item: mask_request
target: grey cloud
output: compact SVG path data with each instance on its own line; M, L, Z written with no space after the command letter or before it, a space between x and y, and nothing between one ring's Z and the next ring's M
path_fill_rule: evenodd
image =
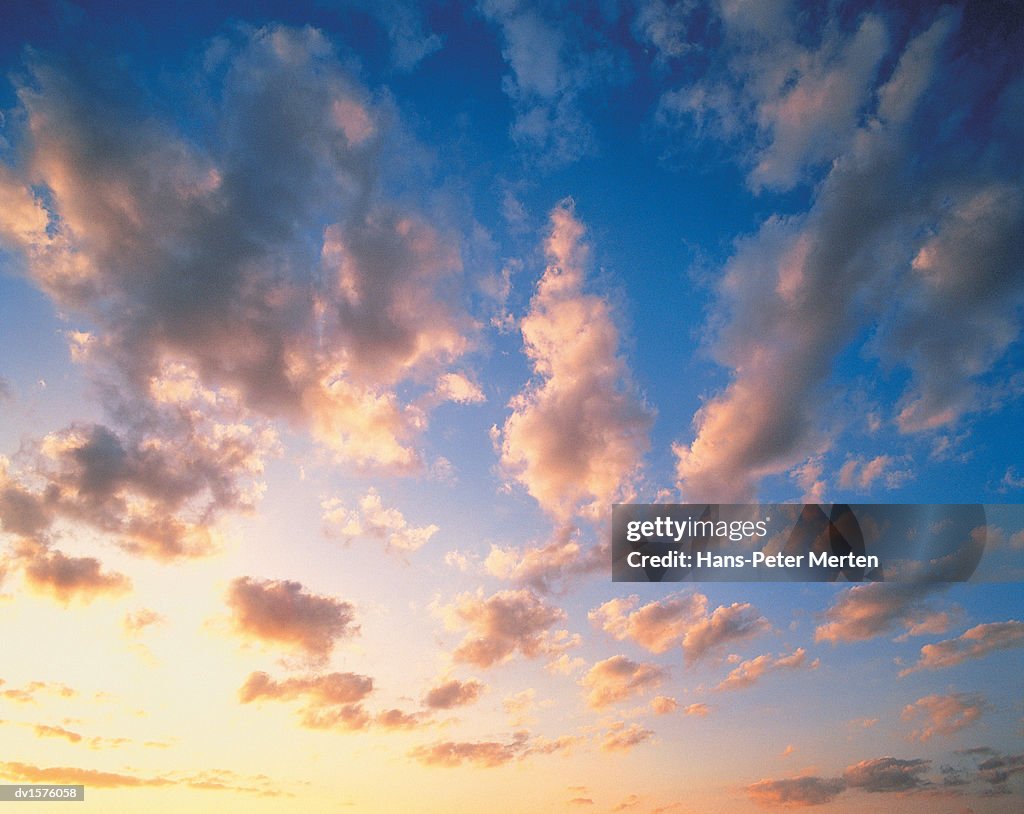
M145 113L133 87L114 100L104 87L126 84L116 68L77 70L37 55L17 92L30 128L22 135L24 163L0 172L0 196L16 203L0 217L0 237L26 257L30 277L62 307L86 315L100 327L93 355L115 366L140 395L168 363L185 364L207 387L235 389L247 409L307 426L342 456L359 465L409 470L422 464L413 442L426 421L422 409L396 398L395 384L436 370L465 351L475 324L439 297L438 286L457 279L462 267L456 240L415 213L392 204L379 193L394 116L347 76L320 31L272 26L214 42L197 74L182 77L197 87L196 109L206 117L207 142L201 150L176 124ZM47 212L29 189L45 189L51 203Z

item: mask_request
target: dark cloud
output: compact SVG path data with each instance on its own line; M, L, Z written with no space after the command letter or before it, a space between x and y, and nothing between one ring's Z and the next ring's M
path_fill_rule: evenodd
M30 277L63 309L87 316L99 329L88 343L91 360L112 366L134 392L146 398L168 364L182 365L209 388L235 391L245 409L305 425L349 462L406 471L422 464L413 443L426 422L422 407L397 399L396 384L426 379L468 348L474 325L457 309L458 292L439 288L456 282L462 264L456 241L417 213L391 204L379 191L380 179L410 151L389 146L395 117L346 74L326 37L314 29L269 28L240 29L212 44L187 84L196 90L192 106L209 136L201 149L177 124L153 115L141 98L156 91L136 88L120 67L31 55L17 92L24 121L22 164L0 171L0 198L13 202L0 217L0 237L25 256ZM46 208L34 194L45 189Z
M232 622L236 632L248 638L294 648L314 658L325 659L329 656L337 640L353 636L360 630L354 622L354 607L349 603L329 597L306 592L300 583L292 581L258 580L250 577L241 577L234 580L229 588L227 600L232 612Z
M875 793L912 791L928 786L929 782L923 776L929 769L931 761L920 759L906 760L888 757L862 761L847 768L842 776L849 788L858 788Z

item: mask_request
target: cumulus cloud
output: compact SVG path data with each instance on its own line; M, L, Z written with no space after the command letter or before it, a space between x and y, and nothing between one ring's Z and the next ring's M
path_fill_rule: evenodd
M416 551L428 542L439 530L438 525L412 526L398 509L385 507L376 489L371 488L358 502L357 508L349 510L337 498L322 502L323 520L327 533L349 539L357 537L368 537L382 541L388 547L401 552Z
M657 665L649 663L637 663L621 654L595 663L579 682L587 692L587 704L595 709L601 709L636 695L641 695L660 686L667 677L667 671Z
M677 700L669 696L660 695L653 698L650 703L651 710L657 715L664 715L673 713L679 708L679 704Z
M148 399L132 398L112 403L118 413L131 416L129 428L120 431L102 424L75 423L26 444L19 456L21 471L14 474L6 462L0 462L0 519L4 529L40 545L47 544L56 523L63 521L83 524L113 537L120 547L135 554L167 561L210 554L216 547L216 521L227 512L252 510L261 493L264 459L278 448L275 433L263 424L239 421L237 403L231 397L219 395L201 386L194 375L179 365L169 365L147 382Z
M145 94L111 93L133 83L111 65L72 70L59 60L33 53L17 93L26 124L22 162L0 174L0 198L11 203L0 216L0 236L25 258L30 277L64 310L85 316L99 327L91 355L114 366L136 392L148 395L148 381L170 362L186 366L207 388L233 390L247 410L307 427L325 444L354 465L408 471L423 464L415 441L427 423L424 409L397 396L396 385L444 367L467 349L474 326L439 289L456 286L462 263L454 238L416 212L395 205L381 195L378 180L386 171L392 120L345 71L325 36L316 29L243 28L211 45L198 75L187 77L210 137L202 150L173 122L150 115L130 101ZM32 190L45 190L46 207Z
M549 265L538 283L529 311L520 324L526 352L537 378L509 402L513 410L500 433L501 465L548 511L565 520L580 510L593 515L617 500L626 499L647 445L652 413L636 392L619 349L619 338L607 299L584 291L589 249L584 240L584 226L575 216L571 202L564 202L551 212L551 228L544 245Z
M901 676L923 669L938 669L952 667L967 661L984 657L994 652L1020 647L1024 647L1024 623L1015 619L1005 622L983 623L969 629L958 637L922 646L919 661L911 667L901 672Z
M579 529L572 526L564 526L556 530L551 540L543 544L518 548L493 545L484 562L485 569L493 576L526 586L542 593L548 593L559 587L563 588L580 577L606 569L610 556L609 544L601 543L587 547L581 542Z
M827 804L846 788L846 783L840 778L824 778L816 776L801 776L793 778L770 780L761 780L746 787L747 794L754 802L767 807L784 806L802 807Z
M655 733L651 730L634 723L627 725L623 722L617 722L601 738L600 747L602 751L610 752L627 751L639 745L652 738Z
M360 629L355 623L354 607L349 603L331 597L308 593L299 582L280 580L260 580L249 577L239 577L231 583L227 597L234 631L245 638L291 648L316 659L325 659L330 655L337 640L354 636Z
M884 757L859 762L847 768L842 776L848 787L862 789L868 792L876 793L913 791L928 786L928 780L921 776L928 771L931 761L920 759L907 760L890 757Z
M843 590L836 602L824 613L825 622L815 629L815 641L827 641L833 643L863 641L884 635L902 627L910 634L940 633L947 629L949 622L948 614L935 609L928 601L936 594L946 589L942 584L899 584L871 583Z
M912 731L908 737L924 742L936 736L951 736L979 720L987 705L983 697L977 694L953 693L945 695L934 694L923 697L905 707L901 715L902 720L909 722L922 722L921 728Z
M302 726L313 729L335 729L346 731L362 729L369 723L369 716L361 703L373 690L373 680L369 677L352 673L333 673L307 678L289 678L282 681L276 681L264 672L253 672L239 691L239 699L244 704L268 700L280 701L303 700L304 704L300 712Z
M814 669L819 665L819 659L807 663L806 652L804 648L798 648L789 654L774 656L766 654L741 662L714 689L719 690L734 690L749 687L756 683L766 674L783 670Z
M40 545L25 543L16 549L15 562L21 566L26 583L39 593L51 596L64 605L77 601L88 603L103 595L114 596L123 595L131 590L132 582L125 575L115 572L104 571L99 561L91 557L78 557L68 556L55 549L48 549Z
M468 629L465 637L452 654L455 661L473 664L485 668L508 661L517 652L528 658L555 653L571 644L572 640L548 632L551 626L565 618L565 611L550 605L529 589L500 591L484 599L482 593L459 595L453 603L439 609L448 627L455 629Z
M431 688L424 697L423 701L424 705L432 709L449 709L474 703L478 699L485 689L485 685L475 680L461 681L457 679L451 679Z
M1001 126L1011 94L1005 84L1011 74L994 64L998 87L978 87L979 78L993 76L985 66L952 74L939 68L941 56L958 35L958 13L944 8L896 54L890 52L886 27L877 16L864 15L848 35L828 22L819 52L808 52L786 15L765 26L750 23L738 8L726 25L741 27L724 79L672 98L692 111L709 106L717 113L721 132L744 140L752 126L761 138L750 183L786 188L818 166L823 168L807 212L767 218L754 235L739 241L719 280L709 325L709 351L731 374L725 389L709 395L693 419L693 439L676 443L678 486L687 500L750 501L763 477L788 471L832 446L826 428L831 411L841 410L844 387L833 379L835 358L875 327L863 357L911 369L910 385L892 408L897 426L906 433L952 427L966 414L985 407L985 378L1020 331L1018 307L1024 291L1018 272L1024 220L1019 180L1001 180L1021 128ZM976 117L992 123L993 141L983 150L965 152L959 130ZM896 462L876 459L857 473L866 486ZM877 70L892 61L895 67L885 76ZM999 100L982 110L981 97ZM941 83L943 94L926 92Z
M618 640L632 640L654 653L662 653L676 646L682 646L687 659L694 662L719 651L728 644L751 638L770 629L768 621L750 603L735 603L708 611L708 597L699 593L671 595L638 608L639 596L611 599L588 614L588 619Z

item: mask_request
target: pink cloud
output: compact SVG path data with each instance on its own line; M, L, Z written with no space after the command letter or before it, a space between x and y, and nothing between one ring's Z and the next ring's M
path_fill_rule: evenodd
M584 291L589 248L583 241L584 229L568 201L551 211L551 228L544 247L549 263L521 325L526 354L531 360L537 380L509 402L513 410L499 434L502 466L549 512L563 520L580 511L593 515L615 500L627 498L645 450L652 414L632 386L626 364L619 351L619 338L607 300Z
M232 612L232 622L235 632L247 638L293 648L312 657L326 659L330 654L337 640L355 635L360 630L354 622L354 607L349 603L326 596L307 593L300 583L292 581L259 580L249 577L241 577L234 580L229 588L227 600Z

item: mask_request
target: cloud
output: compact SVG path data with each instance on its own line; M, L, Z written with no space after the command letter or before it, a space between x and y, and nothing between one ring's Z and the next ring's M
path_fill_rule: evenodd
M172 785L174 781L160 777L145 778L117 773L71 767L38 767L34 765L17 762L1 762L0 767L0 774L12 780L31 783L72 784L82 784L90 788L156 787Z
M35 733L37 737L63 738L72 743L77 743L81 742L82 738L80 734L58 726L53 726L38 724L33 727Z
M941 669L958 665L966 661L981 658L995 652L1024 646L1024 623L1015 619L1005 622L983 623L969 629L958 637L922 646L918 663L901 672L901 676L923 669Z
M126 613L122 620L122 627L126 635L134 637L140 635L146 628L166 622L166 619L158 613L148 608L142 608L137 611Z
M804 648L798 648L789 654L773 657L768 653L742 662L733 669L714 689L719 690L733 690L745 688L751 686L762 678L765 674L782 670L809 669L815 669L820 661L816 659L808 665Z
M722 137L749 139L753 127L756 162L750 181L786 188L814 167L822 168L807 212L767 217L755 234L739 240L716 285L707 333L710 355L731 374L725 388L708 396L693 418L693 438L675 443L678 485L687 501L750 502L764 476L780 474L830 449L847 390L833 375L837 355L854 348L866 361L910 369L910 386L891 408L904 433L953 427L967 413L986 408L986 378L1020 330L1018 307L1024 291L1017 269L1024 232L1024 208L1018 180L1000 180L1020 139L1020 126L1001 127L1012 94L998 54L978 55L973 71L939 68L941 55L958 34L958 12L945 8L897 54L888 52L889 37L880 19L866 14L848 37L829 21L822 32L821 52L811 53L799 43L791 20L774 21L779 30L743 23L730 75L690 96L719 110ZM964 127L990 122L994 136L982 151L965 150ZM869 483L886 461L878 459L860 474ZM990 69L1005 77L989 88ZM896 57L891 73L875 76Z
M485 685L476 680L462 681L455 679L451 679L429 689L423 700L424 705L432 709L449 709L474 703L485 690Z
M415 747L408 755L428 766L451 768L467 764L482 768L493 768L517 760L522 760L537 754L549 754L571 749L579 739L571 736L550 740L538 737L531 738L526 731L516 732L509 742L491 741L446 741Z
M673 713L680 707L677 699L667 696L660 695L653 698L650 703L651 710L657 715L664 715Z
M354 622L354 607L349 603L329 597L306 592L301 584L293 581L259 580L249 577L239 577L232 582L228 592L227 601L232 613L232 624L236 633L250 639L294 648L311 657L324 660L330 655L337 640L351 637L360 630Z
M374 725L387 730L411 730L422 726L428 719L428 713L422 712L409 713L395 708L378 712L373 719Z
M638 5L636 16L633 23L633 29L639 40L649 42L656 50L658 58L662 62L681 57L697 47L687 37L687 24L690 13L694 10L696 3L686 0L682 2L668 3L663 0L647 0Z
M514 760L520 753L523 748L524 739L517 738L507 744L495 741L468 741L462 742L446 741L417 747L409 753L410 757L426 765L448 768L460 766L466 763L483 768L493 768Z
M27 441L22 451L23 472L15 475L0 466L0 517L6 530L44 545L58 520L82 524L114 537L121 548L138 555L164 560L204 556L215 550L217 520L226 512L251 510L262 492L263 460L277 449L276 435L266 426L239 421L236 401L203 388L193 374L178 365L168 366L148 382L148 400L110 398L116 412L131 415L131 426L122 432L102 424L75 423L37 440Z
M847 768L844 773L843 778L849 788L859 788L869 792L877 793L913 791L928 786L928 781L920 776L929 769L931 761L919 759L906 760L889 757L862 761Z
M208 138L201 148L187 134L196 127L153 116L133 100L161 94L159 89L137 89L121 68L94 61L86 68L33 52L17 89L25 127L21 164L2 167L0 196L13 204L0 215L0 235L25 258L29 276L63 310L87 318L98 327L91 361L113 367L133 393L149 399L149 381L169 364L182 365L211 390L234 393L247 411L309 429L341 458L358 466L408 472L423 465L416 441L427 424L424 409L396 395L400 383L413 389L420 375L439 372L468 349L476 325L456 307L461 261L455 238L414 211L396 205L379 191L389 172L408 165L408 144L395 148L397 121L343 70L326 36L312 28L275 27L241 28L211 44L197 74L180 77L195 92L194 109ZM396 2L395 35L406 44L414 11Z
M851 489L857 487L864 491L869 491L877 481L882 480L888 489L896 489L904 482L913 477L913 471L898 468L901 460L889 455L879 455L867 461L861 458L851 458L844 463L839 472L839 486L844 489Z
M610 49L604 48L596 32L559 8L499 0L482 0L478 6L485 18L498 26L502 36L502 54L511 71L503 80L502 88L512 101L515 116L511 129L511 138L542 166L555 167L573 162L596 151L596 141L592 125L581 109L589 90L613 82L620 72L617 58Z
M380 25L385 29L390 46L392 63L397 70L405 72L413 71L423 59L436 52L442 48L442 38L434 32L426 30L423 5L405 0L344 0L344 5L359 8L374 16Z
M558 587L565 587L577 578L604 570L611 556L608 543L599 543L586 548L580 541L580 532L578 528L568 525L557 529L551 540L545 544L520 548L493 545L483 564L487 572L496 577L529 587L541 593L548 593Z
M825 778L814 776L801 776L801 777L773 780L761 780L746 787L746 791L751 800L766 807L785 806L799 807L821 805L828 803L842 792L847 787L842 778Z
M594 709L601 709L636 695L641 695L660 686L667 677L667 671L655 664L634 662L621 654L598 662L587 672L579 682L587 691L587 703Z
M38 681L31 681L23 687L7 689L0 691L0 697L19 703L36 703L36 695L42 692L62 698L71 698L76 696L77 692L72 688L61 683ZM5 683L1 678L0 685Z
M42 594L53 596L58 602L67 605L76 600L86 604L102 596L119 596L129 592L132 584L129 578L120 573L103 571L100 561L91 557L76 557L68 556L57 550L50 550L42 546L26 542L16 548L15 561L21 567L26 581L30 587Z
M601 750L608 752L627 751L641 744L654 736L654 732L635 723L627 725L622 721L612 726L601 739Z
M0 776L21 782L55 784L80 784L90 788L122 788L161 787L178 785L196 789L243 792L267 797L283 795L274 786L273 781L265 775L250 777L242 776L229 770L211 769L196 773L179 773L174 776L163 776L147 777L75 767L42 767L19 762L1 762L0 767Z
M575 216L571 201L565 201L552 211L545 251L549 264L539 282L528 312L520 324L526 351L537 379L511 400L512 413L499 434L502 466L549 512L563 520L580 511L593 515L605 510L608 504L628 497L646 445L653 414L635 390L619 348L619 338L607 300L584 291L589 248L583 239L585 228Z
M300 712L302 726L312 729L333 729L343 731L359 730L367 726L370 717L360 703L373 691L373 680L369 677L352 673L341 673L335 672L309 678L291 678L278 682L263 672L253 672L239 691L239 699L244 704L265 700L290 701L299 698L306 700Z
M450 605L439 608L449 628L469 628L466 636L452 654L455 661L473 664L485 668L508 661L517 651L527 658L557 652L566 645L547 631L555 623L565 618L565 611L547 604L530 589L500 591L484 599L482 594L462 594Z
M824 615L826 621L815 629L815 641L827 641L832 643L864 641L889 633L902 625L913 635L942 632L949 624L949 616L932 608L929 603L930 597L946 589L942 584L896 584L873 583L845 589Z
M910 733L909 738L924 742L935 736L951 736L976 722L981 716L987 705L983 697L977 694L953 693L945 695L934 694L923 697L905 707L901 715L902 720L909 722L923 719L924 726Z
M729 606L720 606L708 613L708 597L699 593L670 595L637 608L639 597L614 598L588 613L588 619L618 640L632 640L654 653L661 653L680 645L689 661L697 661L721 649L728 644L756 636L771 628L768 622L750 603L734 603Z
M434 524L418 527L410 525L401 512L393 508L385 508L376 490L372 488L358 502L358 509L347 510L337 498L322 502L323 520L327 533L350 539L357 537L370 537L384 542L386 546L401 552L413 552L425 545L440 529Z

